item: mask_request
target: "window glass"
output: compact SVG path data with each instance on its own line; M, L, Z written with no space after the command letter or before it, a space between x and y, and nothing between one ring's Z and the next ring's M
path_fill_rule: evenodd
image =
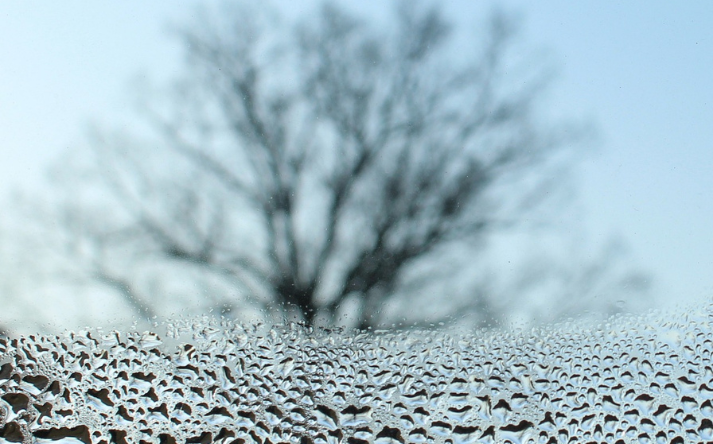
M711 440L710 298L712 293L711 176L713 32L707 22L710 4L656 5L643 10L632 4L571 5L549 0L537 6L514 0L496 6L459 1L219 2L3 5L0 17L0 203L0 442L567 442L682 442Z

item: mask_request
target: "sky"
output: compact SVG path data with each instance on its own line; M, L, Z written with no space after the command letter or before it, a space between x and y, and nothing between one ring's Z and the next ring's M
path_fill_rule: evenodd
M545 51L558 69L549 102L555 114L590 119L599 130L597 151L577 172L579 200L588 237L596 244L617 235L626 242L635 261L652 273L669 302L713 296L713 64L713 2L616 1L588 2L506 0L496 3L454 0L443 3L461 26L473 26L494 6L520 14L526 46ZM169 31L170 25L183 23L196 13L197 1L6 2L0 3L0 200L17 189L41 190L48 164L61 162L66 148L83 142L89 122L119 122L132 108L136 80L149 79L158 84L181 72L180 48ZM378 16L376 0L345 2L354 9ZM276 5L298 15L293 3L277 1Z

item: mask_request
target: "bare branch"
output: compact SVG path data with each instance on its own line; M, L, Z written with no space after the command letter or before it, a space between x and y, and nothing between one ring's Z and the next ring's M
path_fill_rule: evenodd
M122 297L136 313L145 319L151 319L155 317L156 313L136 294L130 281L115 276L111 276L103 270L97 269L93 274L94 278L101 283L117 291Z
M120 217L112 228L76 235L97 249L111 251L127 262L137 257L151 258L168 267L189 265L206 282L218 278L236 292L234 296L266 311L272 305L284 317L296 315L310 325L325 317L332 323L346 300L356 301L358 326L367 327L382 321L377 314L386 302L394 303L409 285L407 277L424 262L438 266L441 256L467 247L474 258L483 255L482 245L495 233L511 231L542 205L545 187L563 186L554 176L558 150L570 143L558 126L543 125L536 114L551 73L539 65L514 63L515 24L508 15L494 14L477 48L451 58L452 28L436 6L400 1L395 10L395 26L383 30L332 5L325 5L315 19L303 22L293 35L285 26L261 27L254 21L236 23L226 15L180 33L189 61L185 77L167 106L150 108L144 115L155 139L143 146L134 140L117 142L94 140L100 179ZM95 280L115 289L142 315L153 314L137 296L135 277L128 271L119 277L101 271L130 269L128 262L92 271ZM477 290L457 310L488 317L497 307ZM234 305L228 296L209 298L210 307ZM582 276L582 286L603 276L594 270ZM452 261L453 269L473 267L467 260Z

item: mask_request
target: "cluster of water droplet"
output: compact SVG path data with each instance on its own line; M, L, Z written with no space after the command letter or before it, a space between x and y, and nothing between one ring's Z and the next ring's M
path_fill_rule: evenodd
M183 321L157 333L71 332L59 337L33 336L0 340L0 442L47 443L312 443L316 444L359 443L668 443L713 442L713 328L713 308L667 321L661 317L623 318L591 328L564 325L527 332L499 332L457 337L440 332L347 333L339 331L312 331L296 326L269 328L206 320Z

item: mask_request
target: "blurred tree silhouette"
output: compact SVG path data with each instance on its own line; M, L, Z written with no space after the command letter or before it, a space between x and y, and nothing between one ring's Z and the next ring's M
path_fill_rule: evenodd
M80 189L70 192L57 223L65 233L68 257L92 280L117 291L141 316L150 317L178 293L177 287L202 291L202 308L233 315L248 306L309 324L334 325L347 313L356 327L367 328L386 322L385 304L413 305L416 290L432 289L436 295L440 284L474 265L483 243L494 234L514 229L531 217L561 184L559 172L570 162L567 152L580 139L581 131L568 123L541 123L537 109L550 78L548 67L516 52L516 26L509 16L494 12L472 48L455 47L452 28L437 7L402 1L395 9L393 26L382 29L333 5L324 5L320 14L293 28L264 25L258 10L240 7L197 23L179 33L187 56L186 74L162 101L148 101L141 114L145 126L129 136L120 132L94 131L89 169L71 171ZM468 288L469 297L451 305L444 295L426 300L437 317L470 312L478 322L499 315L487 291Z

